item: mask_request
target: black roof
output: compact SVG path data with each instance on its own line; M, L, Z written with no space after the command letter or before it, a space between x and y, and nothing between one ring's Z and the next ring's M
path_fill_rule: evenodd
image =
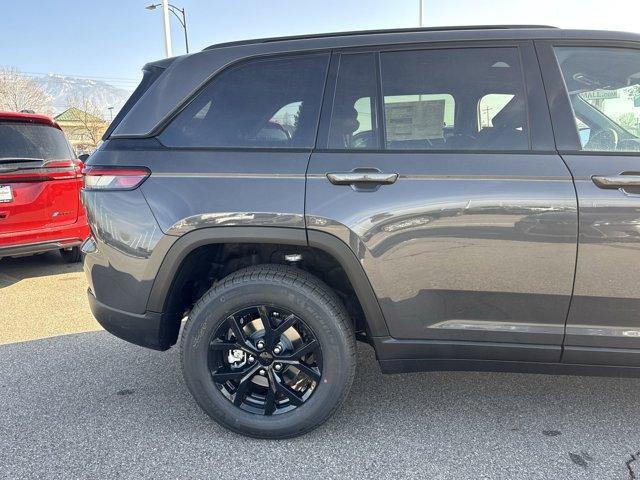
M338 37L371 35L380 34L430 32L462 31L475 30L501 30L524 29L557 29L558 27L543 25L473 25L469 26L451 26L408 28L369 30L338 32L278 37L274 37L226 42L208 46L203 50L208 50L225 47L256 44L283 41L312 39Z

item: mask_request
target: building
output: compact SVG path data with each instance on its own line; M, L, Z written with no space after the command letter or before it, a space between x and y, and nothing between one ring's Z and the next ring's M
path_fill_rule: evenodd
M71 107L54 117L56 121L65 133L70 143L77 154L93 152L97 146L109 123L98 116L86 112L75 107Z

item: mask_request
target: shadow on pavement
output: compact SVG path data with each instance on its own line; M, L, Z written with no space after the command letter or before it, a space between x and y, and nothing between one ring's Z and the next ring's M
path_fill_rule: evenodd
M0 258L0 288L6 287L24 279L82 271L82 263L66 264L57 251L40 254L22 257L12 258L8 257Z

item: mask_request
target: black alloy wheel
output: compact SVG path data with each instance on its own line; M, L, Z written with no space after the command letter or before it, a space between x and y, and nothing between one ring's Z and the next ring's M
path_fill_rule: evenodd
M260 305L243 309L229 316L214 334L210 341L209 365L212 380L228 400L245 411L261 415L275 415L290 411L304 404L312 395L322 376L322 354L320 345L310 328L297 316L284 308L268 305Z
M283 265L257 265L239 270L218 281L193 305L181 335L181 365L187 387L200 407L213 419L226 428L251 437L277 439L294 437L306 433L322 424L338 409L347 396L355 375L356 355L354 327L353 322L339 296L318 278L300 269Z

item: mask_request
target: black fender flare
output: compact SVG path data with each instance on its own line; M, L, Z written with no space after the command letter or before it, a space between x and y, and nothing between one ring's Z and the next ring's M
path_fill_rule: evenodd
M294 245L316 248L332 256L343 268L361 304L367 324L369 334L373 337L389 336L389 332L377 298L362 266L353 252L343 241L328 233L300 228L244 226L235 227L211 227L194 230L183 235L170 247L161 264L152 287L147 306L147 311L161 313L165 311L166 302L174 280L185 258L193 251L201 246L225 243L262 243Z

